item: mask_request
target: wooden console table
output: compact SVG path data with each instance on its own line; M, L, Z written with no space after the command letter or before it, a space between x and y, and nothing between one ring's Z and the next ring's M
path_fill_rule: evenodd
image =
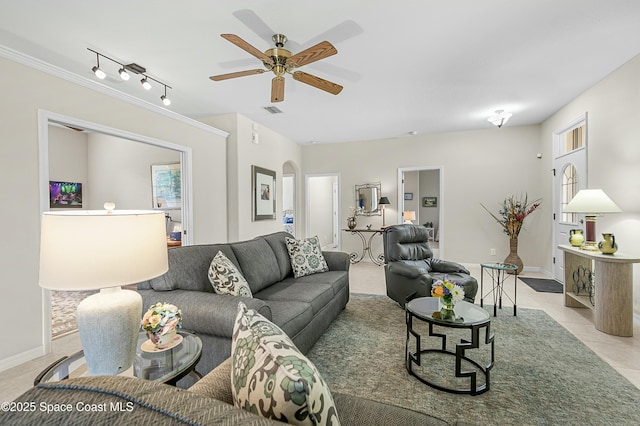
M599 252L582 250L568 245L559 245L558 248L564 251L564 290L565 306L581 308L587 307L594 310L596 329L609 334L628 337L633 336L633 263L640 263L640 258L620 253L606 255ZM594 295L595 299L587 294L576 294L574 290L574 275L582 271L587 271L587 275L592 276L595 289Z
M343 231L348 232L359 236L362 242L363 249L361 255L356 252L349 253L351 263L357 263L363 260L364 256L368 253L369 257L376 265L380 266L384 264L384 254L379 254L378 256L374 256L371 250L371 242L374 237L378 234L382 235L383 229L363 229L343 229ZM369 239L365 238L365 233L372 234L367 238Z

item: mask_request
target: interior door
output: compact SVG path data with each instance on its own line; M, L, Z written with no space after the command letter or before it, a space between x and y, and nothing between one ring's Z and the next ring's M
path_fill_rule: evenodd
M586 116L575 122L567 129L555 134L555 149L558 154L554 160L554 198L553 202L554 216L554 251L553 274L556 281L564 283L564 253L556 247L560 244L569 244L570 229L584 229L584 215L563 213L562 210L579 190L587 188L587 139Z

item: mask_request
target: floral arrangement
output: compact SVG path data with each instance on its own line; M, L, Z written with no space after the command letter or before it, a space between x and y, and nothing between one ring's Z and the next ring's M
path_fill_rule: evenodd
M437 280L433 282L431 292L432 297L442 298L444 302L449 303L463 300L465 294L463 287L459 284L455 282L449 280L445 278L444 280Z
M514 196L507 197L504 201L502 207L499 212L499 217L490 212L484 205L480 204L503 228L503 232L507 234L511 239L516 238L519 234L525 218L537 209L541 204L541 199L537 199L529 203L526 193L523 199L519 199Z
M142 329L154 335L159 336L170 332L177 328L181 328L182 324L182 313L176 306L168 303L158 303L152 305L144 315L141 321Z

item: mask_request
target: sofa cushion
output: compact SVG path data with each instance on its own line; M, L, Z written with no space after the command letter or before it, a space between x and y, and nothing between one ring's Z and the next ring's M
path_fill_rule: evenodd
M318 236L300 240L287 237L286 240L287 249L289 254L294 275L297 278L321 272L325 272L329 270L328 266L323 256L318 237Z
M334 290L330 284L316 283L309 284L300 282L294 279L290 279L285 281L276 283L264 289L255 295L260 299L268 302L276 300L283 301L296 301L308 303L312 306L312 311L315 316L327 304L334 298Z
M334 295L338 293L349 286L349 273L346 271L337 270L339 271L329 271L322 273L315 274L298 278L291 277L283 280L283 283L295 282L296 283L303 283L307 285L326 284L330 285L333 289Z
M289 255L286 244L286 237L292 237L292 235L286 232L282 231L258 237L264 239L268 242L276 257L280 270L280 280L293 275L293 272Z
M250 287L253 294L274 283L280 281L280 269L275 255L268 242L261 238L251 240L233 243L231 246L239 264L241 270Z
M252 310L248 310L243 303L239 303L232 344L232 392L235 406L268 418L298 425L340 425L334 402L328 387L312 362L307 359L280 328Z
M216 293L221 294L228 294L236 296L252 297L251 290L246 280L240 272L230 260L220 251L219 251L213 259L208 270L208 277Z

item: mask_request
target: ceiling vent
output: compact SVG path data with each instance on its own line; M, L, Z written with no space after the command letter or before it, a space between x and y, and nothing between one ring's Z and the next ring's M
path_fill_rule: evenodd
M276 114L283 113L283 111L278 108L274 106L268 106L263 108L268 112L272 114Z

